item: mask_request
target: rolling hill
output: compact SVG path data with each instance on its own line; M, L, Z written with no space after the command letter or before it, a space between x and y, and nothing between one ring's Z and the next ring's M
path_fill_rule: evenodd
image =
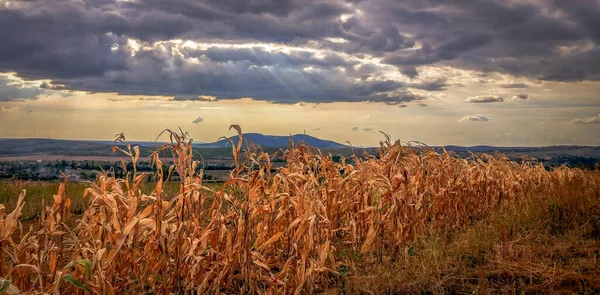
M290 138L296 143L304 142L309 145L318 148L343 148L348 146L333 141L320 139L309 135L297 134L290 136L284 136L266 135L258 133L247 133L243 135L245 140L262 147L288 147ZM209 148L227 147L231 145L227 140L223 139L212 143L208 143L194 144L198 147ZM238 141L238 136L229 137L236 145ZM246 142L243 143L245 146Z
M444 149L456 153L459 157L468 158L473 153L492 153L496 151L501 152L510 159L517 161L521 161L523 155L534 157L547 164L557 165L566 164L572 166L583 164L587 166L594 166L600 159L600 147L594 146L555 146L533 147L499 147L482 145L468 147L451 145L434 147L439 153ZM11 157L43 155L80 156L110 156L121 155L111 151L112 141L92 140L70 140L39 138L25 138L21 139L9 138L0 139L0 162ZM244 133L244 140L260 146L266 150L271 149L288 148L290 137L296 144L304 142L311 146L337 154L343 154L352 152L347 146L330 140L320 139L309 135L299 134L288 136L282 136L266 135L258 133ZM231 157L230 143L225 138L211 143L193 143L196 149L205 159ZM160 143L145 141L131 141L132 145L139 145L141 157L146 157L152 153ZM375 148L368 148L364 150L371 154L376 154ZM238 135L229 137L237 145Z
M40 138L0 138L0 157L8 156L29 155L59 155L82 156L111 156L115 155L111 150L112 141L90 140L71 140ZM281 136L265 135L258 133L249 133L244 135L244 141L249 141L264 148L286 148L289 144L290 136ZM297 134L291 137L295 143L299 143L303 141L312 146L317 148L326 149L345 148L346 146L333 141L321 139L307 135ZM195 148L205 149L204 153L211 155L230 155L231 151L229 141L222 139L215 142L209 143L193 143ZM155 149L158 144L150 141L131 141L131 145L139 145L143 155L147 155ZM237 144L238 139L237 135L230 138Z

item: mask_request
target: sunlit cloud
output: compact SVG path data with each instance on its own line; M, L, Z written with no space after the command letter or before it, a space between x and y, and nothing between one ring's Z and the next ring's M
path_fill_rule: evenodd
M524 100L529 99L529 95L527 94L517 94L513 96L512 95L511 100Z
M592 117L580 118L574 119L570 122L572 123L577 124L595 124L600 123L600 112L597 116Z
M470 122L468 121L477 122L485 122L489 121L489 118L483 115L474 115L470 116L466 116L460 119L459 118L459 122Z
M486 103L499 102L503 102L504 98L494 95L479 95L481 96L476 96L468 97L465 101L465 102L474 103Z
M10 107L0 106L0 112L13 112L18 110L20 108L18 107Z

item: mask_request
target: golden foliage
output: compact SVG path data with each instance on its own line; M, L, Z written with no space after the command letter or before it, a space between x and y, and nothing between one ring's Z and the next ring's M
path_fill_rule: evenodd
M66 192L66 180L61 184L51 207L44 208L35 231L33 225L27 233L14 233L25 193L21 196L14 212L4 218L4 207L0 207L0 251L9 255L3 258L0 276L10 281L10 286L21 291L63 294L177 293L186 291L202 293L257 293L286 294L311 293L325 288L338 273L341 262L336 261L336 253L342 250L377 259L393 257L408 243L430 230L459 228L491 211L503 202L513 202L531 194L552 194L577 184L581 189L577 193L582 199L598 197L599 185L598 178L578 169L563 168L547 171L541 165L517 164L500 155L485 155L468 159L457 158L450 154L404 146L387 138L381 145L378 156L353 156L338 163L319 151L304 145L291 146L280 155L287 163L272 173L274 155L270 155L249 144L243 151L241 127L234 125L239 135L238 145L231 142L235 165L227 182L218 190L203 185L200 163L193 160L192 142L186 133L166 130L171 142L149 156L157 170L155 188L149 195L143 194L140 187L146 174L128 170L124 179L117 179L105 172L99 173L95 183L85 191L90 203L75 227L67 225L70 200ZM168 202L163 199L163 188L174 172L180 177L179 195ZM116 142L125 146L113 148L130 156L134 167L140 156L139 149L126 143L124 136L119 135ZM171 158L173 165L165 166L166 158Z

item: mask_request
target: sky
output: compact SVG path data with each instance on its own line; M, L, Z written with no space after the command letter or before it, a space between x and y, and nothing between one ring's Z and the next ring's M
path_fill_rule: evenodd
M403 141L417 140L432 145L496 145L501 146L600 145L600 0L350 0L340 1L286 0L132 0L124 1L0 0L0 137L42 137L76 139L111 139L122 131L129 140L153 140L162 130L182 128L198 142L211 142L234 133L227 130L230 124L239 124L245 132L284 135L302 133L356 145L375 146L384 138L379 130Z

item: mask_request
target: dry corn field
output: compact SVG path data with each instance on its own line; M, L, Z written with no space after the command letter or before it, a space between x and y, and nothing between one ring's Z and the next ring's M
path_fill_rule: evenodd
M147 196L139 190L146 173L129 170L123 179L115 179L108 171L100 173L84 194L88 203L82 216L69 216L71 201L66 189L69 184L65 180L54 196L54 202L42 209L37 220L26 226L19 221L21 211L28 198L25 190L20 195L15 209L9 214L0 204L0 293L63 294L182 294L186 293L231 294L310 294L335 289L343 279L352 275L355 260L376 264L407 256L409 245L428 233L459 230L503 206L515 206L529 196L559 196L598 211L600 184L598 174L573 168L545 169L540 165L513 162L499 155L484 155L462 160L449 154L404 146L387 138L381 145L378 156L356 155L339 163L315 149L302 145L292 145L277 155L270 155L249 144L242 150L243 134L236 125L240 139L232 148L236 168L231 171L229 180L217 189L203 185L201 163L192 160L192 146L187 134L168 131L171 141L150 156L157 171L155 189ZM179 175L181 180L179 194L166 200L163 189L170 175ZM129 145L120 137L115 148L137 162L140 156L137 148ZM597 288L597 273L580 274L589 288ZM271 161L276 156L285 159L286 164L273 172ZM167 158L176 160L173 166L162 165Z

